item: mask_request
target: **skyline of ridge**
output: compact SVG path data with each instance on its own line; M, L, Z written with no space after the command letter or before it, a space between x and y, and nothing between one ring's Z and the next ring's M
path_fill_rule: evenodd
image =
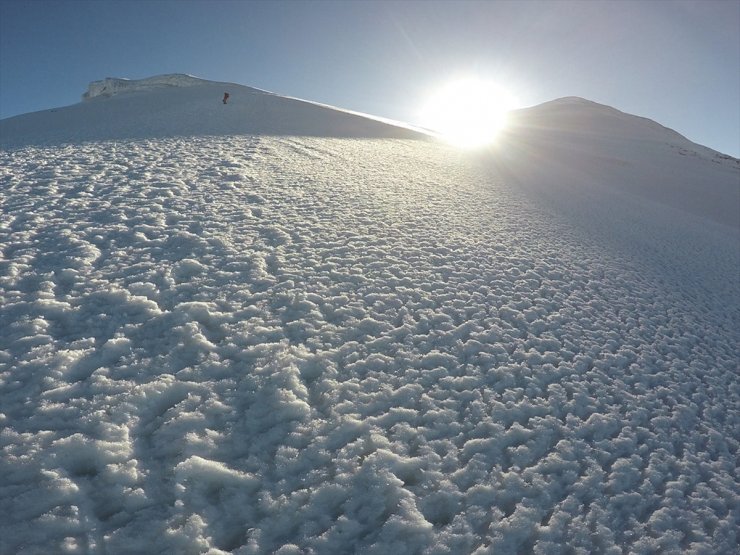
M80 85L107 75L133 78L183 71L214 80L247 83L258 88L421 126L419 107L449 80L470 74L492 80L516 96L522 106L532 106L551 99L576 95L659 121L694 140L726 154L740 157L740 2L707 1L625 2L530 1L526 2L248 2L66 2L4 0L0 7L0 118L73 103L78 100Z

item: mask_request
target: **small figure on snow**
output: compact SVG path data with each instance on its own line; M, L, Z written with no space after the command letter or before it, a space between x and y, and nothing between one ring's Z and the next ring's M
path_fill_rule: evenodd
M226 105L229 97L230 96L228 92L225 92L224 94L223 103Z

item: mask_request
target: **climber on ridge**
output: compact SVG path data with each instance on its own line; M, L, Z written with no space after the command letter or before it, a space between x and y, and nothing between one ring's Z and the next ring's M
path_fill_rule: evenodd
M228 92L225 92L224 94L223 103L226 104L229 97L230 96Z

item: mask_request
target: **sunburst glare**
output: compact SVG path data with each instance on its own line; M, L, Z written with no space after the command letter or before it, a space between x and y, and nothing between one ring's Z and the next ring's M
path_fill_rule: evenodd
M506 124L508 112L519 107L519 103L513 95L492 81L479 78L465 78L451 81L434 93L423 107L420 116L422 125L439 134L444 140L464 148L475 148L491 143Z

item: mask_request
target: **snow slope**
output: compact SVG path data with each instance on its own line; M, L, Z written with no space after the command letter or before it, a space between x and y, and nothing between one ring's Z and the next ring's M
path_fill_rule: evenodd
M421 133L382 120L306 101L279 96L262 90L235 84L208 81L181 74L174 74L139 80L107 79L91 83L80 104L22 115L0 121L0 145L7 148L35 144L53 144L103 140L203 135L254 134L342 137L374 137L419 138ZM221 102L225 91L231 96L226 105Z
M579 98L568 97L513 113L509 128L500 141L496 158L499 168L524 184L552 193L550 201L557 202L562 186L581 189L585 195L591 195L595 186L599 200L603 202L603 195L624 192L639 198L667 205L736 228L740 228L740 160L731 157L694 143L677 133L651 120L624 113L610 107Z
M738 469L740 300L738 230L714 219L609 181L583 177L601 163L591 150L563 165L520 126L506 148L470 154L430 141L323 137L241 133L176 135L42 145L43 115L34 115L11 131L4 120L0 169L0 553L35 553L730 553L736 548L740 515ZM157 104L171 86L149 82L146 89L92 97L67 115L123 113L123 106ZM657 143L683 140L656 127L657 139L622 133L614 157L640 167L646 143L668 164L685 156ZM583 146L580 100L559 121L546 105L528 112L541 128L561 133L562 144ZM706 150L692 157L709 190L734 161L705 162ZM642 191L655 187L653 173L634 176ZM590 128L605 141L610 132L596 116ZM178 88L177 95L203 89L197 84ZM77 134L92 132L78 121ZM159 130L182 125L168 120Z

